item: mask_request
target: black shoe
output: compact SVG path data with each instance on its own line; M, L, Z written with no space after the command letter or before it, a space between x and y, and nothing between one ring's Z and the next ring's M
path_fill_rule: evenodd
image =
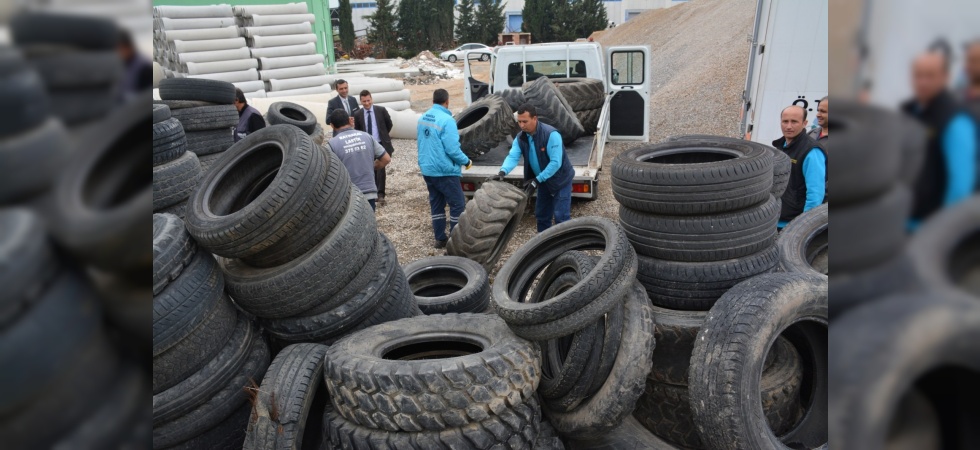
M436 240L434 246L434 248L438 249L442 249L446 247L447 243L447 240Z

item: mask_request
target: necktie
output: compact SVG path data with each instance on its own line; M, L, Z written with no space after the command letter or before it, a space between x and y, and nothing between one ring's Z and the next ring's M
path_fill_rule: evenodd
M350 109L348 100L346 98L342 98L342 102L344 106L344 108L348 115L349 116L351 112Z
M370 117L371 110L365 110L366 115L367 113L366 120L367 124L366 125L367 129L367 133L373 136L373 130L371 116Z

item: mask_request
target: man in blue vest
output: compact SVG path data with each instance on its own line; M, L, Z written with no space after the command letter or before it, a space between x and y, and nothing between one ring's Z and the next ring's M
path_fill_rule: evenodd
M565 152L560 133L550 125L538 121L535 107L525 103L518 108L518 123L522 131L515 139L508 155L504 161L498 174L490 179L502 181L505 175L515 168L523 155L524 161L524 189L530 194L537 190L537 197L535 211L538 232L546 230L554 224L562 223L570 219L571 192L574 170Z
M236 88L236 95L233 103L238 111L240 118L235 130L234 141L237 142L247 135L265 127L266 123L261 113L256 109L248 104L245 95L241 89Z
M772 142L773 146L787 154L792 162L789 183L781 198L782 203L780 216L776 227L781 229L802 213L818 206L823 203L826 192L827 170L827 156L822 145L808 136L805 131L807 113L805 109L795 104L783 109L781 113L781 129L783 137Z

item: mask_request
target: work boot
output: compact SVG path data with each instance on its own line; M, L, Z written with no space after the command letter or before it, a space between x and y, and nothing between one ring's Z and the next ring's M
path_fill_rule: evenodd
M434 248L437 249L441 249L445 248L447 244L447 240L435 240Z

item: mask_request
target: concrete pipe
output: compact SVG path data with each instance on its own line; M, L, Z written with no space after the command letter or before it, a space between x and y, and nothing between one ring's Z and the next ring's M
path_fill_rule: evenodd
M231 26L238 26L235 17L222 17L220 18L195 18L181 19L165 18L159 19L161 23L161 28L168 31L175 30L200 29L219 28Z
M410 109L411 105L410 101L395 101L397 102L377 103L377 104L386 108L390 110L397 111L401 111L405 110Z
M258 71L255 69L249 69L244 71L230 72L216 73L196 75L188 75L187 78L193 78L210 79L224 81L231 83L249 81L254 81L259 79Z
M305 43L305 44L263 48L250 48L251 54L253 58L271 57L283 57L316 54L316 48L314 43Z
M259 62L259 68L264 70L303 66L317 64L323 64L324 60L322 55L316 54L312 55L305 55L271 58L258 58Z
M177 61L181 63L200 63L237 60L251 59L250 53L248 48L243 47L238 49L207 51L184 53L177 54Z
M421 114L413 111L409 109L398 111L389 111L392 122L392 128L389 132L390 137L394 139L409 139L413 140L417 138L417 124Z
M175 54L184 53L199 52L247 48L245 38L241 37L234 37L236 38L185 41L181 40L174 41L168 46Z
M283 79L307 77L321 75L325 75L326 71L323 65L309 65L311 66L294 67L278 69L264 70L258 71L262 80L267 81L273 79Z
M372 90L372 100L376 103L386 103L402 101L409 101L411 98L410 90L404 89L405 90L374 93ZM357 91L354 95L359 95L361 91Z
M246 39L250 42L250 47L255 48L263 48L289 46L316 42L316 35L311 33L309 34L272 36L257 36Z
M171 41L183 40L185 41L223 39L240 37L238 26L229 26L229 27L210 29L182 30L163 31L163 36L166 40Z
M250 69L258 69L258 62L254 59L249 59L196 63L191 62L182 65L187 69L184 72L190 75L194 75L240 71Z
M171 6L169 5L153 7L153 16L163 18L202 18L225 17L233 17L234 13L231 6L226 4L221 5L199 6Z
M257 90L259 91L249 92L251 93L246 92L247 99L263 98L263 99L267 97L267 92L264 90Z
M285 79L271 79L268 81L269 87L268 91L283 91L310 87L327 86L329 87L328 76L324 75L319 76Z
M377 78L358 78L348 80L351 92L359 92L365 89L370 91L373 93L392 92L399 91L404 89L404 83L399 80L389 80Z
M238 82L233 83L236 87L240 89L246 93L253 92L261 90L266 90L266 82L259 80L254 81Z
M244 36L248 37L263 36L279 36L288 35L307 34L312 33L312 25L308 22L303 22L294 24L267 26L256 26L244 27Z
M355 77L363 77L363 73L353 73L351 74L333 74L327 75L329 82L332 86L335 81L341 79L348 80Z
M287 3L289 4L271 5L256 5L236 6L232 8L237 16L250 17L256 14L263 15L305 14L309 12L306 3Z
M250 27L251 26L268 26L294 24L304 22L308 22L313 23L315 20L315 14L295 14L273 15L267 15L253 14L250 18L246 19Z
M320 86L318 87L312 87L297 89L282 91L267 92L267 98L294 96L303 96L311 94L321 94L330 92L330 88L327 86Z

